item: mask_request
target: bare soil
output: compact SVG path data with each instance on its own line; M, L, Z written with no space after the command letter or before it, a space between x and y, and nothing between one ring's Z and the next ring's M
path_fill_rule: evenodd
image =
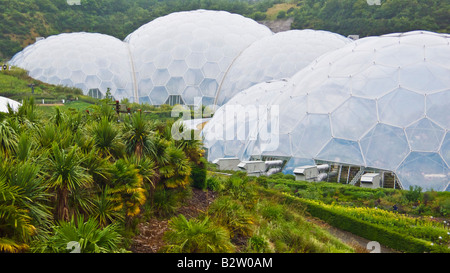
M139 235L135 236L132 243L131 251L135 253L158 253L165 244L163 237L164 233L168 230L169 219L164 219L152 218L146 222L138 224ZM196 217L201 213L206 211L209 205L213 202L216 197L216 193L209 191L204 191L199 189L193 188L192 197L187 200L185 204L178 209L176 215L183 214L187 219Z

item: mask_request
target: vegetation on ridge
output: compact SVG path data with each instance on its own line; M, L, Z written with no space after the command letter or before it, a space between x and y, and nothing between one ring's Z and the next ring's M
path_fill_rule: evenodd
M418 29L446 33L450 32L450 3L445 0L380 0L381 5L369 5L367 0L266 0L258 1L236 0L191 0L187 1L177 0L158 1L154 0L80 0L80 5L69 5L67 0L0 0L0 19L2 23L0 27L0 60L7 60L26 46L35 42L36 37L45 37L65 32L97 32L113 36L121 40L142 25L154 19L173 12L200 9L223 10L243 15L259 21L264 20L284 19L291 16L294 20L291 28L298 29L311 28L332 31L343 35L356 34L362 37L366 36L414 30Z

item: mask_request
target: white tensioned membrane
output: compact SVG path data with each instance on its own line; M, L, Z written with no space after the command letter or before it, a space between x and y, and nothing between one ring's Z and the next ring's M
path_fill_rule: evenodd
M280 147L275 151L259 151L263 155L290 156L295 163L287 163L290 168L301 162L309 162L313 159L362 166L395 172L403 188L407 189L414 185L439 191L449 190L450 136L450 35L421 31L414 31L361 39L340 49L322 56L291 78L292 89L282 93L272 104L278 104L280 109Z
M75 87L82 89L84 94L88 94L90 89L98 89L104 96L109 88L113 96L117 99L128 98L133 97L133 84L131 63L127 44L116 38L106 35L95 33L81 33L67 33L51 36L27 47L22 51L16 54L9 63L27 70L32 78L51 84Z
M279 124L277 123L279 110L277 105L272 109L271 104L278 95L286 91L289 85L286 79L274 81L257 84L239 93L224 105L215 111L214 115L210 121L206 124L202 132L204 146L208 151L208 160L213 161L218 158L225 158L236 157L242 160L248 160L254 153L258 154L261 149L259 139L267 140L267 145L262 147L267 150L276 149L279 144L274 137L269 137L273 133L277 133ZM273 120L274 122L273 127L267 127Z
M138 86L139 102L145 102L158 105L175 101L181 104L193 105L201 102L205 104L213 104L218 87L224 75L236 57L254 41L273 34L266 26L259 24L255 21L236 14L232 14L224 11L215 11L197 10L191 11L174 13L158 18L139 28L124 40L130 44L132 52ZM198 102L194 102L194 98L200 98Z
M2 97L0 95L0 112L7 113L8 113L8 105L10 106L13 111L17 111L18 109L21 105L20 103L14 100L12 100L8 98Z
M232 98L237 93L248 88L257 83L291 77L318 57L327 52L338 49L351 42L352 40L338 34L326 31L305 29L306 30L292 30L278 33L261 39L255 42L242 52L235 60L222 81L216 96L215 105L222 105Z

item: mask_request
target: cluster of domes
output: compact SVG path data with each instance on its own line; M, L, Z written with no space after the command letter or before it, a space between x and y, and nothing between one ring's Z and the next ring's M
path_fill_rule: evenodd
M352 41L340 35L326 31L304 30L295 30L274 34L266 27L249 18L223 11L196 10L173 13L156 19L142 26L128 36L122 41L107 35L96 33L67 33L51 36L27 47L12 58L10 64L28 70L31 77L47 83L81 88L86 95L97 96L106 94L107 90L117 99L127 98L131 101L156 105L167 104L197 105L201 103L222 105L237 93L259 82L291 76L324 53L341 47Z
M125 41L129 43L135 68L137 87L140 101L152 104L183 104L192 105L200 103L207 104L212 104L222 79L236 57L246 48L254 42L264 37L272 35L271 31L266 27L248 18L222 11L210 11L200 10L174 13L154 20L144 25L128 36Z
M415 31L360 39L341 48L323 55L282 83L278 82L261 83L237 95L221 108L203 132L211 160L222 157L238 157L245 161L254 156L282 157L292 160L287 165L310 164L317 160L353 165L392 171L397 175L403 188L418 185L425 189L449 190L450 138L450 35L420 31ZM247 105L234 116L250 115L247 109L260 105L270 108L276 107L279 112L276 125L264 115L255 118L259 121L251 123L251 119L233 124L231 120L220 118L231 114L219 114L237 101L241 105ZM215 135L221 126L225 128L236 126L236 131L246 130L245 138L235 139L220 138ZM255 101L254 96L271 98L269 103ZM260 131L271 129L269 138L263 139ZM278 146L267 145L276 141ZM256 128L249 124L259 124Z
M203 105L214 104L221 106L203 130L204 144L208 151L208 160L226 157L237 157L243 160L265 157L286 159L287 163L284 172L291 172L293 167L323 161L359 166L394 172L403 188L418 185L425 189L449 190L450 153L450 35L421 31L416 31L364 38L354 41L334 33L315 30L293 30L274 34L266 27L248 18L222 11L197 10L174 13L154 20L136 30L122 41L106 35L87 33L59 34L35 43L14 56L10 63L28 70L31 77L50 83L79 87L86 94L104 94L108 88L115 98L156 105L165 104Z
M255 41L273 34L268 28L252 20L239 15L221 11L195 10L197 11L178 12L156 19L144 25L129 35L122 41L110 36L96 33L67 33L51 36L27 47L12 58L10 64L28 70L30 76L44 82L81 88L86 95L96 90L105 95L108 88L116 100L126 98L132 101L157 105L164 104L183 104L194 105L194 97L205 103L212 103L223 76L237 55Z

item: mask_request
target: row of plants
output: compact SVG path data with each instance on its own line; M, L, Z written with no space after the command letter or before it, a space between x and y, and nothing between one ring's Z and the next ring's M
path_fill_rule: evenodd
M412 187L408 190L403 190L384 188L373 189L369 188L363 188L345 184L322 182L313 183L302 181L295 181L294 176L280 173L267 177L262 177L258 178L258 182L266 187L273 188L300 197L313 200L319 200L327 204L337 203L344 206L380 208L387 210L395 210L401 213L404 213L421 216L446 217L450 216L450 192L444 192L429 191L423 192L419 186Z
M428 217L419 218L377 208L343 206L336 204L327 204L321 201L302 198L294 196L288 193L273 189L265 188L264 192L273 196L281 202L288 202L301 205L311 216L319 218L338 228L342 229L363 237L367 239L377 241L382 244L400 251L417 253L428 252L450 252L449 246L450 242L450 231L447 226Z
M32 99L25 99L19 110L0 116L0 252L68 252L69 243L78 243L81 252L123 252L128 250L138 223L167 209L164 205L168 199L166 193L178 202L189 194L189 185L193 183L191 176L192 171L201 168L202 151L197 140L173 140L171 133L171 123L148 120L145 115L137 113L118 117L109 100L101 101L88 112L80 110L54 107L54 112L44 114ZM205 179L200 175L195 179Z
M260 187L253 178L246 177L244 173L238 173L231 176L210 175L206 182L207 189L215 191L219 196L210 206L206 212L195 218L187 219L182 215L172 217L169 222L169 229L164 236L167 246L161 251L165 252L188 253L201 252L205 253L226 252L253 253L319 253L356 252L354 248L343 243L318 226L306 220L298 210L289 204L281 202L272 198L268 195L261 195Z

